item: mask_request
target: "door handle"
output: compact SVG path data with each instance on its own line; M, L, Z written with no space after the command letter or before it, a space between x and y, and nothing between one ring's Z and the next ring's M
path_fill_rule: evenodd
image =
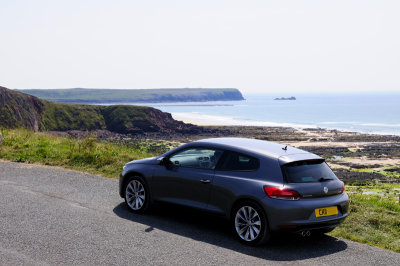
M211 180L207 179L202 179L199 181L205 184L211 183Z

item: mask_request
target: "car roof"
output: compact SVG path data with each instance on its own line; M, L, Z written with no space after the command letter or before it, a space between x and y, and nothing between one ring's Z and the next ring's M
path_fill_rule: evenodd
M303 150L277 143L273 142L255 139L243 138L211 138L207 139L204 139L193 142L193 144L206 144L211 145L217 147L224 147L228 149L239 151L254 153L264 156L272 158L280 159L281 163L287 163L300 160L313 159L323 159L320 157L312 153Z

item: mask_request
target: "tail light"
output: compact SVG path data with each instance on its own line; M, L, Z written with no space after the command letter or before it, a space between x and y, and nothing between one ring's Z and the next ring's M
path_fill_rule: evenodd
M271 198L287 200L299 200L301 197L299 193L298 192L294 190L288 189L281 187L274 187L264 186L264 190L269 197Z
M345 186L343 182L342 181L343 185L342 183L342 188L340 193L343 193L345 190Z

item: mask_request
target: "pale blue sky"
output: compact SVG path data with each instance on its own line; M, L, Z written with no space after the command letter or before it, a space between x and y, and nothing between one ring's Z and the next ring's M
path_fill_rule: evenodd
M183 0L135 1L65 0L0 0L0 85L12 88L66 88L70 87L115 88L220 87L236 87L246 93L259 92L325 92L400 91L400 1L368 0L352 1L297 0L287 1L246 0L242 1L206 0L197 1Z

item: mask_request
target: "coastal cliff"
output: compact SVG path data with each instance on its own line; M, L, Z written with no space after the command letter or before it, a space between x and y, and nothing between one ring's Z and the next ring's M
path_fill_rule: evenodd
M194 102L217 101L230 101L245 100L239 90L230 88L220 89L184 88L186 89L96 89L74 88L72 89L39 89L19 90L19 91L42 99L56 102L73 103L125 103L158 102Z
M38 131L41 123L43 111L45 103L41 100L33 96L28 95L4 88L5 87L0 87L0 127L9 128L29 128Z
M132 134L152 132L169 133L195 133L201 131L201 127L174 120L170 114L151 107L115 105L111 106L104 106L58 103L42 100L34 96L15 91L0 86L0 127L7 128L27 128L36 131L56 131L79 130L106 130L117 133Z

